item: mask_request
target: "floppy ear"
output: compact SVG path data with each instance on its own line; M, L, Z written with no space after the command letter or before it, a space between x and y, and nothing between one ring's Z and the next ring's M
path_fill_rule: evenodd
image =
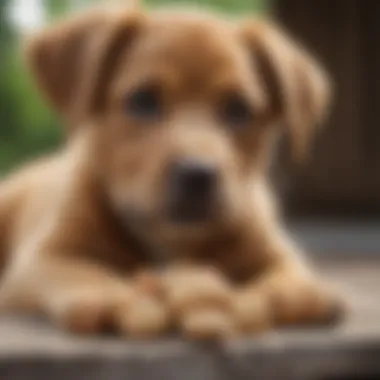
M113 68L117 63L117 59L127 46L133 41L142 21L141 15L131 11L108 12L97 9L63 21L43 31L31 38L26 47L27 59L39 86L52 105L66 120L70 125L77 124L97 110L101 105L103 96Z
M270 99L270 112L274 112L287 127L289 131L294 154L297 158L301 157L306 153L309 141L315 126L323 121L331 99L331 82L327 74L316 60L282 30L269 22L253 21L247 23L242 27L243 38L250 48L255 65L259 70Z

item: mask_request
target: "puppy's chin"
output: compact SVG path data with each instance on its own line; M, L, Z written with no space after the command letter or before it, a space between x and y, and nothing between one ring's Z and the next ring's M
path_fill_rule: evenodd
M238 204L225 202L224 204L221 200L210 207L206 207L203 205L197 205L189 206L189 208L173 210L163 218L156 228L157 232L166 239L178 242L196 242L205 241L235 230L239 229L244 218Z
M218 210L205 212L200 209L193 208L191 212L184 210L171 211L166 208L161 208L147 210L147 207L139 207L136 204L119 208L117 212L120 220L124 228L146 243L155 245L158 244L165 245L178 244L208 239L227 227L228 219L220 206Z

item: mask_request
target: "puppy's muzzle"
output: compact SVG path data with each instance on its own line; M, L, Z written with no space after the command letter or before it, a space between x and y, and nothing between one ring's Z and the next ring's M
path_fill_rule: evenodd
M215 211L219 177L219 173L217 168L214 164L195 159L185 159L174 163L170 171L169 178L169 213L171 218L177 222L196 222L211 218Z

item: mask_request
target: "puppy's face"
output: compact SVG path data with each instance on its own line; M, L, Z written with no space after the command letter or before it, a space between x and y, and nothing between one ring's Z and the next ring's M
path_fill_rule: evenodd
M179 232L185 230L216 226L237 218L244 208L254 174L262 175L272 140L280 123L286 123L292 134L295 145L299 151L304 148L309 128L323 112L328 94L326 79L313 60L271 26L256 22L238 25L200 14L159 13L150 15L133 12L110 14L95 11L66 22L38 36L30 47L31 62L42 86L54 104L67 119L72 137L86 127L91 129L94 165L112 205L122 217L136 224Z
M249 52L227 26L188 17L157 15L147 21L133 45L120 55L120 62L112 75L99 132L104 175L111 195L119 210L125 210L126 215L141 218L155 219L161 227L169 224L181 227L198 226L226 220L236 214L237 200L243 197L242 190L247 187L258 150L258 142L262 137L266 115L265 93L256 71L252 70Z

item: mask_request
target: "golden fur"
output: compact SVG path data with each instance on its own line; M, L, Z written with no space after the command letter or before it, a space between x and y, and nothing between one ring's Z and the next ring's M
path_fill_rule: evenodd
M226 21L207 13L184 11L105 10L94 9L47 28L27 43L27 59L39 85L52 106L61 114L67 126L67 144L59 153L26 167L2 182L0 188L0 252L3 270L0 296L3 307L42 311L64 327L77 332L98 332L107 327L126 335L151 336L173 327L192 338L218 337L265 330L276 324L303 323L325 323L335 316L339 303L311 272L282 228L266 178L268 165L277 136L286 125L297 155L304 154L314 126L320 121L329 103L330 81L317 62L282 31L267 21ZM218 219L200 225L184 226L171 222L162 211L167 167L178 157L198 157L215 162L221 173ZM139 84L152 81L162 89L166 117L156 122L146 123L133 119L124 110L123 101ZM244 97L255 114L250 125L235 131L214 115L229 91Z

